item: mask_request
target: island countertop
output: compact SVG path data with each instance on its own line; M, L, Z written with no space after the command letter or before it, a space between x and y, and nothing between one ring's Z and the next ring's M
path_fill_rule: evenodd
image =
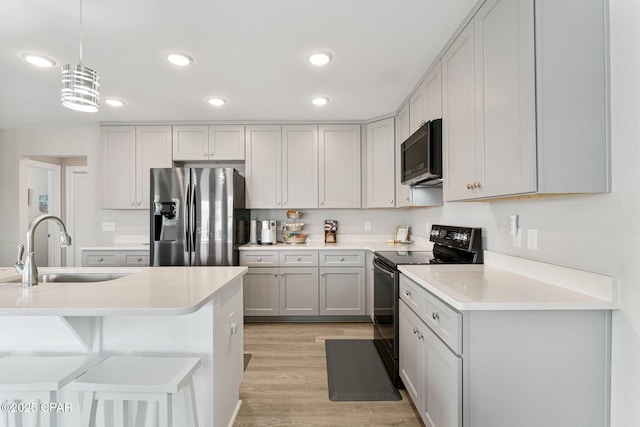
M18 279L17 274L13 268L7 267L0 268L0 315L51 316L97 316L120 315L128 316L153 315L179 315L195 312L214 296L220 290L246 273L247 267L229 267L151 267L129 268L39 268L40 275L50 272L79 273L131 273L124 277L104 282L60 283L43 283L30 287L22 287L20 283L6 283L7 280Z

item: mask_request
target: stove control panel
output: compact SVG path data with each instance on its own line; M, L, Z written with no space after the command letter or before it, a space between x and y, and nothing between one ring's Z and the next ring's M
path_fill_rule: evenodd
M443 245L464 250L472 250L479 242L481 246L480 228L461 227L453 226L437 225L433 224L430 234L430 241Z

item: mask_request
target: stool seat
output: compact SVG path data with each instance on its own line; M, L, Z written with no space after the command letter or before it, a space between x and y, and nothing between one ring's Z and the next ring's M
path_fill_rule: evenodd
M113 402L113 421L105 421L108 425L125 426L129 417L129 402L144 404L155 401L158 405L159 427L172 427L172 408L173 396L185 387L186 422L179 425L198 427L198 421L193 380L193 375L202 362L198 357L157 357L135 356L112 356L87 371L72 382L69 387L84 395L84 404L82 410L82 425L86 427L96 426L97 402ZM136 413L135 425L142 423L143 410ZM105 409L105 419L110 415Z
M75 390L84 391L112 391L138 393L144 393L157 392L173 394L178 392L199 366L201 362L199 358L187 357L146 357L112 356L80 376L74 381L72 386Z
M98 360L95 356L7 356L0 359L0 392L33 391L57 391L87 369Z

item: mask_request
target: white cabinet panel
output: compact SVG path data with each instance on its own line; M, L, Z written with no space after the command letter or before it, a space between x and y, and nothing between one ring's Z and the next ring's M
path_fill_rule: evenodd
M208 144L208 126L188 126L173 126L173 160L192 160L197 161L204 160L208 160L209 153Z
M263 126L246 126L246 161L245 165L247 208L277 208L281 206L282 197L281 188L282 150L280 126L267 125Z
M275 316L279 315L279 302L280 287L279 270L276 268L249 268L249 269L243 280L244 291L244 316Z
M321 125L319 129L319 208L361 208L361 138L359 125Z
M200 125L173 126L173 160L188 161L215 160L244 160L245 144L244 125L214 125L212 126Z
M172 144L171 127L167 126L160 126L156 127L148 126L137 126L136 132L136 207L145 209L149 209L150 199L150 168L168 168L172 166L172 157L171 150Z
M318 208L318 131L317 126L299 125L282 127L282 208Z
M214 126L209 126L208 137L208 156L209 160L218 160L222 161L229 160L245 160L245 134L243 125L216 125Z
M395 207L395 143L394 118L384 119L367 125L366 162L366 207L371 208Z
M311 267L304 268L296 267L280 268L280 298L279 313L281 316L292 315L318 315L318 300L319 294L318 269Z
M399 207L411 206L411 187L407 185L402 185L402 170L401 145L410 135L409 109L409 105L407 102L399 111L395 120L395 130L396 148L395 152L396 160L395 162L396 168L395 174L396 178L396 206Z
M320 296L319 301L320 307L319 311L320 315L365 315L365 271L364 267L359 268L349 267L320 267Z

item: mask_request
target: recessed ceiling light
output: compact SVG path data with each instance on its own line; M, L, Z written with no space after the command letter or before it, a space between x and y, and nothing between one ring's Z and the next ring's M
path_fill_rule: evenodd
M180 66L185 66L190 64L193 62L193 58L188 55L183 53L171 52L166 55L167 60L168 60L175 65Z
M107 104L113 107L121 107L125 105L126 103L124 100L116 98L107 98L103 101Z
M223 98L217 97L210 97L212 98L208 98L207 101L208 103L214 106L221 106L226 104L227 102L227 100Z
M319 66L328 64L332 59L332 57L331 53L324 51L319 51L313 53L308 56L308 60L311 64Z
M21 53L21 57L33 65L40 67L47 68L54 67L57 63L55 60L46 56L39 54L27 52Z
M327 97L317 97L313 99L312 102L314 105L321 106L327 104L329 100Z

